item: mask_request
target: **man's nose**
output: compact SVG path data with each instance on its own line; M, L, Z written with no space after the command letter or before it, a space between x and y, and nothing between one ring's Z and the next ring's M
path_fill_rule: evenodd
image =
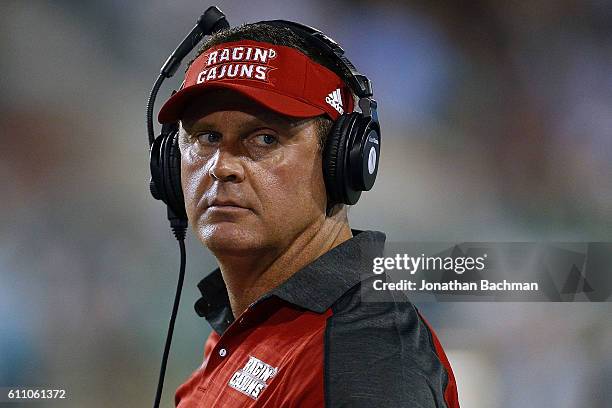
M209 171L209 175L214 179L221 181L238 183L244 180L244 171L243 164L239 156L236 155L226 149L220 148L216 153L211 160Z

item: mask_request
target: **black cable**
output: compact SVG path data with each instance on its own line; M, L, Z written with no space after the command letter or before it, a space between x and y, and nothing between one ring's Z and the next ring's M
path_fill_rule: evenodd
M182 290L185 273L186 255L184 239L184 234L182 239L178 239L181 257L180 266L179 277L170 321L165 345L163 354L158 383L154 405L154 408L158 408L160 403L167 362L177 314Z
M149 147L153 144L155 139L153 123L153 113L154 103L158 92L165 78L163 75L159 75L154 84L152 88L147 102L146 117L147 130L149 143Z

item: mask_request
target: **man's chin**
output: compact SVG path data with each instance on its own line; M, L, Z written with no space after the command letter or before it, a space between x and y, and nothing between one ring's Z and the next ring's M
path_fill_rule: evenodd
M210 249L214 254L226 254L230 255L237 254L243 254L247 251L260 249L263 244L260 234L257 234L252 227L248 227L234 222L218 222L199 226L197 233L202 243Z

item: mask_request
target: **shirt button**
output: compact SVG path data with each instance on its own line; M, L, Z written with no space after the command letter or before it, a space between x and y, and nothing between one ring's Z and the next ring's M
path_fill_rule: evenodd
M221 348L219 351L219 355L222 357L225 357L227 353L227 350L225 348Z

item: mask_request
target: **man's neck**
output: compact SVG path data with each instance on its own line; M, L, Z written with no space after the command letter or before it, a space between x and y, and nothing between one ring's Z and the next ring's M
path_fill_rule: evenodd
M217 259L226 285L233 315L237 317L251 304L317 258L353 236L347 221L339 222L335 217L331 217L316 225L312 225L300 234L286 247L240 257L217 255Z

